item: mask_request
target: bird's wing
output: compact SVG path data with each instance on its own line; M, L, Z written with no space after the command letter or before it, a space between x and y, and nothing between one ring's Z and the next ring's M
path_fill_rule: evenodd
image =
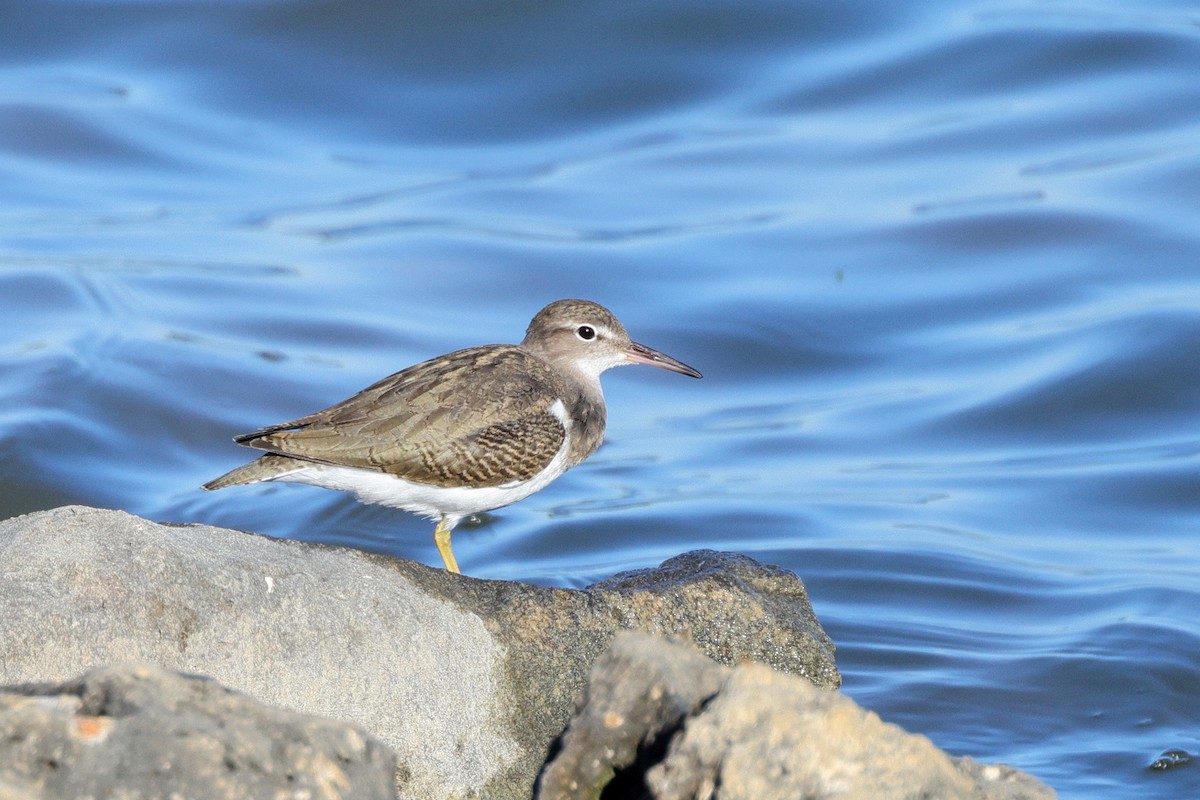
M413 366L378 382L353 397L315 414L238 437L240 444L312 461L383 471L411 481L442 486L494 486L533 477L549 464L566 440L567 429L551 407L562 394L561 381L546 364L517 346L494 345L459 351Z

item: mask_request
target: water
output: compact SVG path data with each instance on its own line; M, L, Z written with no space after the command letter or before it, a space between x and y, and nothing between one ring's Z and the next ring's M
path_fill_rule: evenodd
M531 314L556 297L585 296L610 305L639 339L702 369L703 382L640 368L607 374L610 440L592 460L537 496L464 526L454 536L460 562L469 574L575 587L699 547L738 550L797 571L835 642L848 695L952 752L1021 766L1072 799L1200 797L1200 766L1148 769L1166 749L1200 752L1200 357L1200 79L1200 12L1189 2L656 3L78 2L0 4L0 517L78 501L172 521L194 521L336 543L438 563L427 522L310 487L255 487L204 494L198 484L249 458L230 436L321 408L408 364L461 346L519 339Z

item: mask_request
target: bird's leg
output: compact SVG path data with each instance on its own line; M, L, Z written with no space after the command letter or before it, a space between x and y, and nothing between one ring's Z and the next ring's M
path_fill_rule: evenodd
M447 520L444 516L435 528L434 537L436 546L441 556L447 571L453 573L461 573L451 548L451 534L452 528L447 524Z

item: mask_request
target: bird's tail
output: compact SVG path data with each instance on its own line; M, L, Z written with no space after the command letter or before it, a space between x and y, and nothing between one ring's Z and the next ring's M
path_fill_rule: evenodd
M224 474L204 484L202 488L210 491L237 485L242 485L279 479L284 476L302 469L311 462L276 454L266 454L258 459Z

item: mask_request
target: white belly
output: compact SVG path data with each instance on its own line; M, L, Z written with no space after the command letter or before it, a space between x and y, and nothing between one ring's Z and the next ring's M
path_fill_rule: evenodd
M452 524L467 515L498 508L514 503L542 489L565 471L565 462L561 467L554 463L531 479L492 487L445 487L414 483L385 473L349 467L315 464L271 480L309 484L354 493L362 502L398 508L435 519L446 517Z

